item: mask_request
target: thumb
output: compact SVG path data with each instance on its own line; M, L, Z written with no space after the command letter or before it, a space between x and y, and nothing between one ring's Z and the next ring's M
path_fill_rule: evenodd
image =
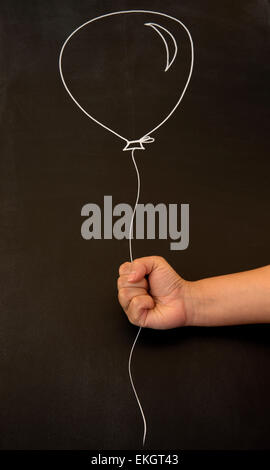
M150 256L148 257L144 257L135 259L132 263L128 263L129 265L129 271L128 282L134 283L142 280L146 275L150 275L154 271L160 267L167 263L163 257L157 256ZM120 267L120 274L122 266L126 267L126 263Z

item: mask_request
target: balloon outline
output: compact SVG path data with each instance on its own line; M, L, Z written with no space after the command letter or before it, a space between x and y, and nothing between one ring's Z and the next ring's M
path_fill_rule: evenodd
M59 68L61 79L66 90L70 97L83 113L94 122L107 130L122 140L126 142L126 147L122 150L131 150L135 147L128 148L129 144L139 142L140 145L134 148L145 150L142 144L143 139L151 138L150 135L158 130L163 125L166 123L176 110L180 104L184 96L190 81L192 75L194 63L194 47L192 37L188 29L183 22L172 16L167 14L148 10L122 10L124 11L111 12L94 18L85 22L74 30L72 32L66 39L62 46L59 56ZM183 27L187 34L190 42L191 50L191 59L189 73L185 86L176 104L164 119L156 126L137 140L130 140L101 122L85 110L75 98L68 87L64 78L62 67L62 59L65 48L70 39L81 29L87 25L103 18L109 17L122 14L127 14L129 13L148 13L168 18L173 20L180 24Z
M124 10L98 16L84 23L74 30L67 38L63 44L59 56L59 69L62 82L68 94L82 112L94 122L126 142L123 151L131 150L131 156L136 171L137 179L137 193L129 231L129 243L130 261L133 262L132 245L132 238L133 223L135 214L139 199L140 191L140 174L134 156L135 150L139 149L144 150L143 144L147 143L151 143L156 140L150 135L160 128L172 115L176 110L180 104L184 96L190 81L192 75L194 63L194 47L192 37L187 27L181 21L174 17L166 14L149 10ZM95 118L82 107L72 94L65 81L62 69L62 60L64 49L69 41L75 33L87 25L103 18L126 13L148 13L166 17L175 21L183 27L187 34L190 42L191 50L191 58L189 74L183 90L176 104L166 117L156 126L150 131L137 140L130 140L124 137ZM174 37L167 29L154 23L144 24L150 26L160 35L165 45L167 54L167 65L165 72L170 68L176 57L178 48ZM131 369L131 363L134 349L141 331L142 327L140 326L130 351L128 362L128 370L130 382L142 416L144 426L143 443L144 447L147 430L147 425L145 415L133 381ZM172 61L168 64L169 53L168 46L165 39L155 26L158 26L169 34L173 40L176 49Z

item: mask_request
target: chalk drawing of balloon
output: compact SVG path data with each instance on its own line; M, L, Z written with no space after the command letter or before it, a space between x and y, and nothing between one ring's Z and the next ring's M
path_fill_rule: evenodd
M122 149L126 152L130 151L137 176L137 194L130 226L129 237L130 260L133 261L132 242L133 221L140 194L140 176L134 155L136 150L145 150L147 144L154 142L157 132L173 115L182 101L190 81L193 70L194 58L194 48L191 34L182 21L167 14L144 10L130 10L110 13L88 20L71 32L63 44L59 57L59 69L62 82L69 96L81 111L95 123L122 141ZM144 446L147 428L145 416L131 375L131 362L133 351L141 330L139 328L129 355L128 368L131 385L140 410L144 425L143 440Z
M153 142L149 138L170 118L180 104L188 86L193 68L194 49L190 32L181 21L168 15L155 12L139 10L110 13L90 20L81 25L70 34L62 46L59 59L60 74L67 92L82 112L95 122L125 142L124 150L143 149L145 142ZM126 128L128 122L130 127L129 135L125 135L121 128ZM135 114L136 122L132 122ZM141 130L142 122L145 128ZM141 134L136 134L137 128ZM114 127L107 124L112 123Z

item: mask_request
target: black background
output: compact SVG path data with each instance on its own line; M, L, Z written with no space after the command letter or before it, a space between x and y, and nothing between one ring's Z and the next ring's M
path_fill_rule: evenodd
M1 287L0 360L0 441L2 449L135 449L141 446L142 422L128 379L127 358L137 329L128 323L117 301L116 282L119 263L128 259L128 242L115 240L85 241L80 237L81 207L90 201L102 205L104 195L112 195L114 204L121 202L134 203L136 178L129 153L122 151L121 141L90 121L73 105L59 78L58 56L64 40L77 26L98 15L122 9L151 9L172 15L184 22L190 30L195 44L195 67L190 86L181 106L169 122L156 133L156 142L136 156L142 177L141 202L190 203L190 247L184 252L171 252L167 240L134 241L135 257L157 254L164 256L184 277L191 280L253 268L269 263L269 163L268 152L269 64L269 2L263 1L111 1L1 1L1 156L0 160L1 198L0 282ZM270 394L270 374L269 326L258 326L219 328L184 328L165 332L143 331L135 352L133 366L134 376L148 422L147 448L216 449L252 449L269 448Z

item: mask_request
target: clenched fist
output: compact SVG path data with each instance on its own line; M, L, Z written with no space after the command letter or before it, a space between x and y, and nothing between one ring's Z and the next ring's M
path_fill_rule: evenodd
M118 295L119 301L131 323L138 326L159 329L167 329L180 326L184 326L188 324L187 312L184 299L189 282L180 277L168 263L162 257L156 256L135 259L132 263L128 262L121 265L119 269L118 288Z
M120 266L118 282L119 300L130 321L135 325L157 329L167 329L182 326L214 326L255 323L270 323L270 265L264 267L238 273L202 279L197 281L187 281L177 274L174 270L163 258L155 256L137 259L130 263L125 263Z

